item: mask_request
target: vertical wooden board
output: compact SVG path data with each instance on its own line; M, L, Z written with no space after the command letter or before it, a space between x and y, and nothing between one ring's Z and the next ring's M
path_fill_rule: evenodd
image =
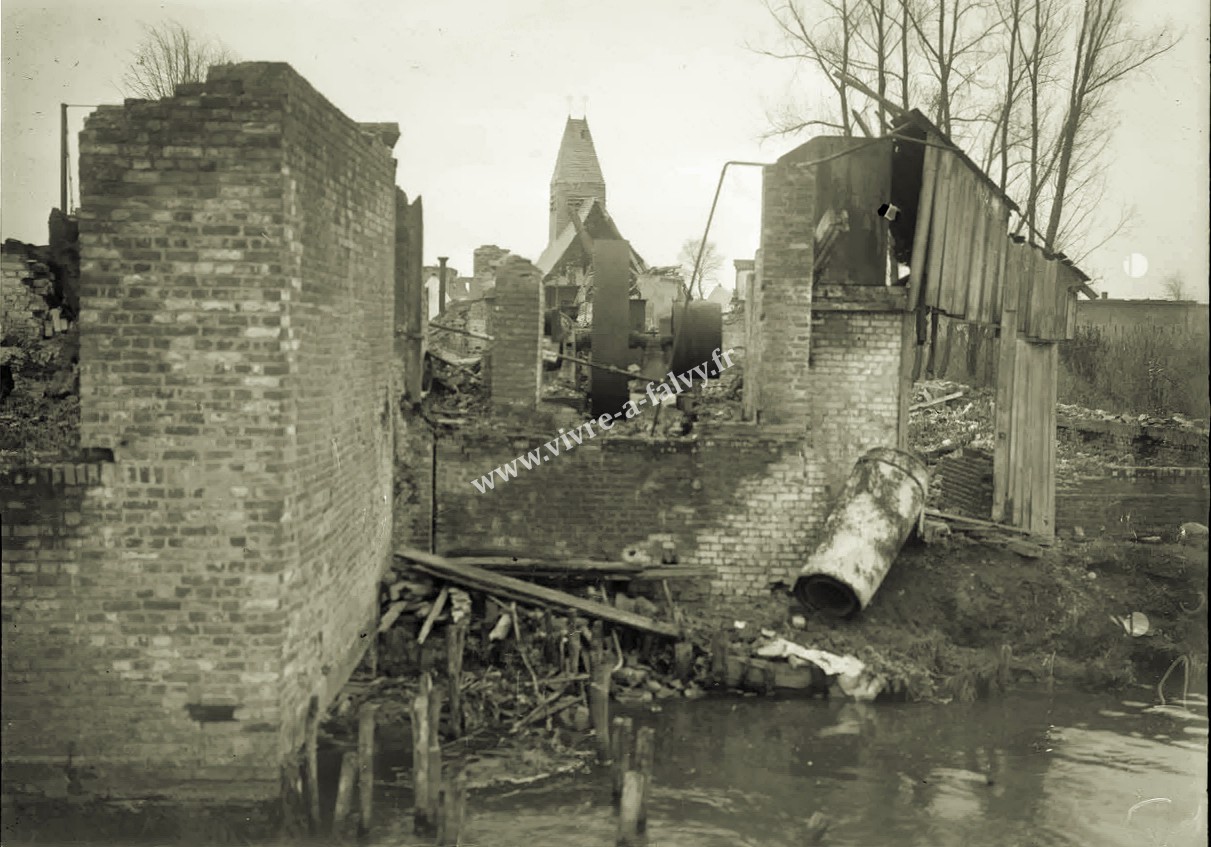
M1032 300L1032 334L1035 339L1044 340L1049 338L1054 319L1054 313L1056 298L1055 292L1056 282L1055 272L1056 262L1040 255L1039 267L1040 273L1038 295Z
M948 315L952 313L954 298L954 287L957 283L958 243L964 228L963 217L963 200L965 185L966 167L960 162L954 161L948 183L948 213L947 228L943 253L941 290L939 294L939 308Z
M1020 337L1015 337L1015 365L1010 427L1012 451L1008 470L1010 482L1010 498L1013 508L1008 517L1011 524L1019 527L1021 523L1023 506L1022 502L1023 496L1022 487L1023 473L1022 456L1024 449L1025 433L1021 425L1023 407L1027 402L1021 387L1025 381L1024 374L1030 363L1023 353L1024 345Z
M1028 334L1028 319L1035 278L1035 261L1036 249L1031 245L1025 244L1020 246L1020 273L1018 281L1018 329L1020 333Z
M995 248L997 255L997 280L992 309L992 321L999 326L1004 324L1003 316L1006 308L1016 316L1016 287L1012 285L1010 262L1011 257L1015 255L1013 243L1005 234L995 240Z
M922 176L921 194L919 199L910 269L909 295L907 307L910 311L916 309L922 301L922 296L930 281L926 273L928 265L932 219L934 213L936 188L938 184L939 154L938 148L930 146L925 148Z
M995 216L996 225L995 230L996 234L993 239L992 244L996 258L995 262L996 278L990 310L990 320L996 324L1000 324L1003 305L1006 280L1006 262L1011 242L1008 235L1008 213L1005 208L999 207Z
M1032 364L1030 353L1030 345L1020 337L1017 341L1019 363L1015 373L1014 435L1015 451L1013 472L1015 477L1014 492L1015 509L1013 522L1015 526L1024 527L1029 516L1029 476L1030 430L1029 423L1031 408L1029 389L1030 385Z
M1012 442L1012 409L1016 356L1016 312L1004 312L998 346L998 360L996 394L994 413L994 445L993 476L994 488L992 520L1002 522L1010 519L1012 512L1011 480Z
M1064 338L1071 341L1075 337L1079 295L1075 290L1068 295L1066 307L1066 324ZM1077 282L1074 276L1073 283Z
M951 152L938 151L938 166L929 236L929 248L927 253L924 295L923 303L930 308L939 308L943 277L943 266L947 223L950 213L949 195L954 156Z
M1049 460L1049 468L1047 488L1049 527L1049 535L1054 536L1056 529L1056 482L1057 460L1057 419L1056 402L1058 398L1058 380L1059 370L1058 344L1051 344L1048 353L1048 392L1046 408L1048 412L1044 430L1047 437L1047 445Z
M972 257L969 274L970 278L966 308L967 319L982 326L987 322L984 312L985 286L988 275L986 267L987 255L987 237L990 222L989 205L991 198L986 190L980 186L972 246Z
M1001 265L1001 247L1005 240L1004 230L1000 225L1000 205L994 205L989 211L985 236L985 268L980 319L989 324L999 324L999 308Z
M1035 533L1050 535L1049 494L1051 471L1051 452L1049 448L1052 439L1047 430L1047 422L1051 419L1047 409L1055 405L1048 402L1051 375L1049 370L1050 352L1054 346L1053 341L1036 345L1035 353L1037 365L1034 388L1036 412L1034 417L1036 446L1035 452L1032 506L1032 522Z
M967 319L973 275L973 261L976 227L980 202L979 190L980 186L974 175L967 170L963 200L963 228L959 234L958 255L958 273L952 301L952 314L959 319Z
M1067 323L1067 305L1069 298L1069 269L1058 260L1053 262L1055 266L1055 274L1056 278L1055 289L1056 295L1050 336L1049 340L1056 341L1062 340L1065 336Z

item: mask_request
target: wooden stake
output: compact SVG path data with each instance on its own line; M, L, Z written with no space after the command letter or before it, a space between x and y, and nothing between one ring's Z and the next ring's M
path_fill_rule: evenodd
M318 695L310 697L306 726L304 769L307 788L307 803L311 830L313 834L319 834L321 825L321 816L318 771L318 740L319 710Z
M456 739L462 735L462 723L461 683L464 649L468 627L466 619L448 628L447 650L449 697L449 737Z
M375 719L378 706L373 703L365 703L359 711L358 751L358 791L360 808L358 834L363 835L370 830L372 818L374 775Z
M357 778L358 766L358 754L352 751L346 751L342 757L337 792L332 819L331 830L333 836L339 838L343 837L351 810L353 794Z
M447 601L449 594L449 588L445 585L440 591L431 608L424 622L421 630L417 638L417 645L423 645L429 634L436 620L440 615Z
M602 627L599 622L595 622L592 631L590 701L590 714L596 737L599 761L603 763L610 759L610 733L608 704L612 670L604 645Z
M413 701L412 709L414 815L414 834L425 836L433 834L435 822L430 813L430 782L432 778L429 769L429 749L430 743L429 708L430 690L433 682L428 674L422 674L420 688Z
M430 819L435 825L438 821L443 768L440 740L440 721L442 701L442 692L439 687L431 686L428 692L428 725L429 735L428 754L429 794L427 804Z
M712 651L711 655L712 669L712 676L715 683L721 685L725 683L727 678L727 661L729 640L726 632L719 631L712 640Z
M644 779L640 772L631 770L626 772L623 777L616 843L617 847L638 847L644 843L645 839L639 828L639 822L641 811Z
M652 727L643 727L638 731L635 751L634 766L642 778L640 807L638 821L638 831L642 834L646 832L648 803L650 795L651 783L651 774L654 758L654 740L655 732Z
M633 718L620 716L613 719L612 748L613 776L612 801L616 810L620 808L623 778L630 766L631 760L633 732Z
M441 795L439 825L437 835L437 847L458 847L465 818L465 811L467 787L466 773L461 771L443 789Z
M674 666L676 678L683 682L688 681L693 671L693 662L694 652L692 643L688 642L677 642L674 647Z
M580 620L577 615L572 615L569 621L568 665L566 671L569 675L574 676L580 673L581 653L581 645Z

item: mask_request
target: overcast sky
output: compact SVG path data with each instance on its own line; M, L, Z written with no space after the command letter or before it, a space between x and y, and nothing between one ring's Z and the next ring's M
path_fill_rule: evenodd
M242 60L285 60L354 120L399 122L398 183L411 197L424 196L426 264L445 254L459 271L470 273L472 249L491 242L535 260L546 243L548 188L565 117L587 114L607 184L609 210L625 235L650 264L675 264L682 241L702 233L721 164L730 159L772 160L800 142L781 139L762 142L771 109L784 102L793 83L791 67L747 48L772 42L769 17L759 0L621 0L590 4L551 0L107 0L3 0L2 236L44 244L48 211L58 203L58 103L120 103L120 78L143 23L170 19L223 40ZM1084 267L1112 297L1160 296L1159 279L1173 270L1184 275L1198 299L1208 299L1208 5L1206 0L1174 0L1155 6L1188 30L1183 42L1119 92L1120 121L1108 150L1114 165L1101 208L1112 222L1123 208L1134 208L1133 227L1088 258ZM752 257L759 238L760 172L750 169L730 172L712 234L730 275L732 259ZM1123 261L1133 253L1147 258L1147 274L1130 279ZM1133 13L1150 25L1157 15L1144 0L1131 0ZM87 110L71 110L73 138Z

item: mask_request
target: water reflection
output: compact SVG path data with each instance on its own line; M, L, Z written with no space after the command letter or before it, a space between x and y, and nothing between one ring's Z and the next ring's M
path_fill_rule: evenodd
M657 744L650 830L651 845L802 845L808 842L803 823L817 810L828 814L831 824L824 845L986 845L993 847L1084 847L1091 844L1155 847L1205 843L1206 748L1202 738L1182 732L1182 725L1206 726L1205 700L1183 718L1147 711L1148 703L1071 693L1057 698L1019 696L970 705L862 704L756 698L667 704L661 714L635 713L637 723L656 726ZM472 845L612 844L613 828L604 779L599 777L556 782L533 790L475 799L468 835Z

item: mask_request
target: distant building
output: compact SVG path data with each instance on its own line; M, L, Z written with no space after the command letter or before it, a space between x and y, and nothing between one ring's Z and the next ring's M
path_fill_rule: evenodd
M591 251L577 229L588 236L587 240L604 239L625 239L606 209L606 187L587 121L568 117L550 186L549 229L548 245L535 264L542 272L546 281L555 284L583 284L585 272L591 264ZM632 248L631 269L636 276L646 270L646 263Z
M724 313L730 310L733 298L731 290L717 284L705 298L706 301L718 304Z
M1109 299L1104 297L1096 300L1077 300L1077 326L1097 329L1107 335L1131 333L1145 330L1151 332L1183 334L1187 333L1207 335L1209 327L1209 305L1190 301Z
M755 259L738 259L734 260L735 280L733 291L733 300L739 302L746 302L749 287L755 279L756 267Z

